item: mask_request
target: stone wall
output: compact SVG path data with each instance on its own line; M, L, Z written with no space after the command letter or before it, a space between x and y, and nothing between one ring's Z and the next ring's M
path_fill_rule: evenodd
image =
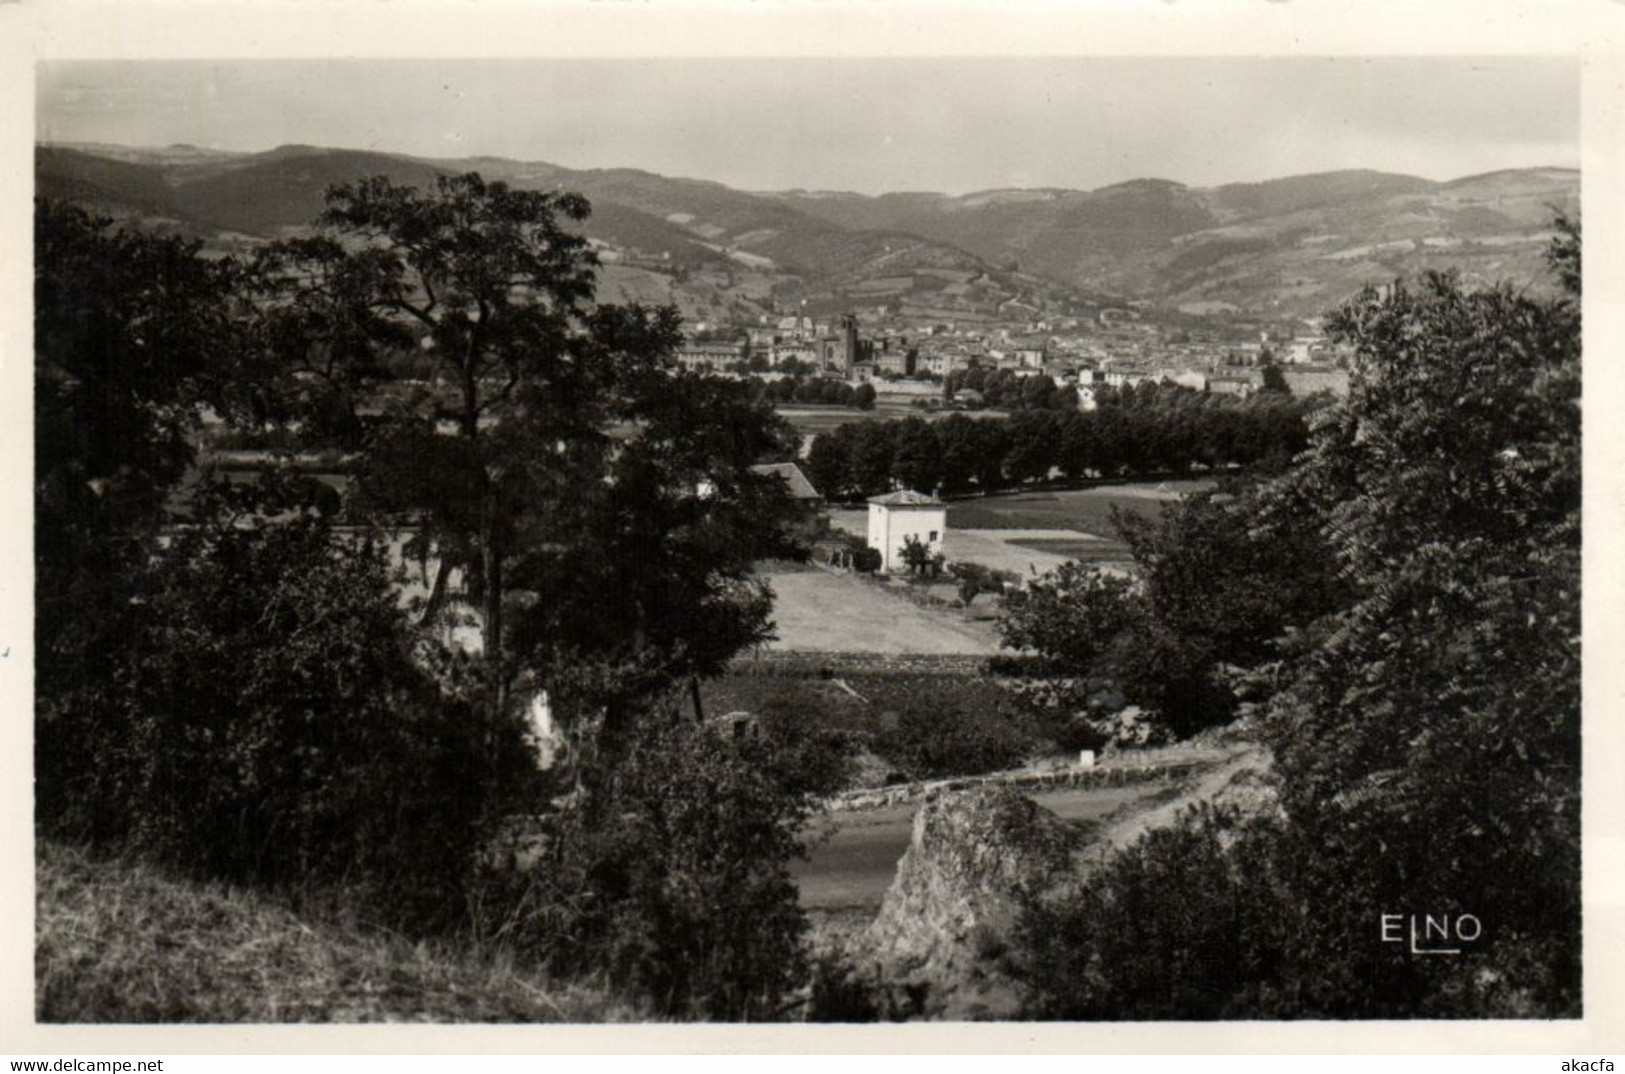
M1170 782L1184 778L1212 762L1196 759L1140 764L1103 765L1091 768L1072 768L1046 772L1018 771L896 785L887 787L843 792L826 799L823 807L830 812L843 812L892 807L929 799L945 794L983 787L1013 787L1029 793L1063 789L1112 787L1147 782Z
M742 675L756 674L835 678L847 674L878 673L888 672L951 675L986 675L988 657L979 655L917 655L856 652L812 652L767 650L756 654L736 658L729 667L730 673Z

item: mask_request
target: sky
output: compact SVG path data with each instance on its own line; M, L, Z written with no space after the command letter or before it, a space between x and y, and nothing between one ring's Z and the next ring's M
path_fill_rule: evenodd
M1003 187L1094 188L1136 178L1164 178L1200 187L1346 168L1368 168L1444 180L1508 167L1579 167L1579 66L1572 58L1364 58L1197 58L409 60L52 61L37 68L36 133L38 140L156 146L177 143L251 152L294 143L449 157L489 155L578 167L633 167L755 190L939 191L953 194Z

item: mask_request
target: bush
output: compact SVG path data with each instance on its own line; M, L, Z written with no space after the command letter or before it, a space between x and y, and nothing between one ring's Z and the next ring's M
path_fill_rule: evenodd
M341 881L360 894L363 906L393 922L445 924L458 912L460 884L476 844L485 797L496 782L466 712L446 702L416 663L381 553L339 537L318 519L305 517L241 529L226 521L180 535L144 580L140 604L128 610L125 634L102 673L66 696L41 698L38 740L42 827L47 833L130 849L198 874L256 885L305 888Z
M1050 903L1034 903L1027 908L1017 930L1015 944L1018 973L1027 988L1028 1014L1033 1017L1087 1020L1219 1019L1253 1014L1243 1003L1247 983L1269 978L1274 922L1286 920L1264 873L1243 874L1237 863L1242 855L1229 846L1244 826L1233 816L1206 808L1186 815L1178 825L1149 833L1072 891Z
M789 995L807 979L801 939L806 926L787 863L802 852L798 835L807 815L807 804L739 749L705 729L673 717L655 718L622 758L602 758L583 774L583 793L575 807L556 818L543 859L528 876L489 875L484 888L486 932L562 976L605 979L618 990L644 1000L663 1016L738 1021L772 1020L786 1015Z
M1003 645L1014 650L1031 649L1058 667L1083 672L1139 617L1139 601L1131 581L1075 561L1070 561L1031 581L1025 589L1006 595L998 624Z
M1008 693L996 686L951 676L877 676L858 685L882 715L882 726L875 739L875 751L916 779L974 775L1017 766L1042 744L1035 721Z
M1539 922L1486 922L1483 939L1457 958L1418 958L1402 943L1383 942L1377 921L1398 896L1384 892L1370 864L1329 858L1324 842L1277 815L1248 819L1206 806L1187 813L1172 827L1152 831L1068 893L1024 907L1014 943L1016 973L1023 983L1028 1017L1069 1019L1414 1018L1576 1017L1579 1003L1561 963L1544 950ZM1467 908L1441 893L1428 899L1430 913L1458 913Z
M824 797L845 789L854 774L857 742L853 735L823 726L803 709L769 702L758 712L760 737L740 743L738 748L752 763L775 779L781 788L789 794L814 798Z

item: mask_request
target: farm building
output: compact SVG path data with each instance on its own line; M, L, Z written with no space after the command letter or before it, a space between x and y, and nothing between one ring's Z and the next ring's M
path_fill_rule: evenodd
M913 536L926 545L931 552L941 552L946 531L946 505L934 496L912 490L900 490L868 499L868 520L867 543L882 556L881 571L890 572L905 567L902 554L907 538Z
M799 466L794 463L786 462L754 465L750 467L752 473L760 475L773 475L783 478L786 484L788 493L792 499L816 507L822 504L822 497Z

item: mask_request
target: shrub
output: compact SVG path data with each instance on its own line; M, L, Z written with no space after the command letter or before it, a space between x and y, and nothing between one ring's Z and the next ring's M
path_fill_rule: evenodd
M1003 644L1010 649L1031 649L1057 666L1085 672L1120 634L1131 627L1139 614L1138 598L1130 581L1075 561L1070 561L1031 581L1025 589L1006 595L998 624Z
M1041 744L1035 721L1007 692L993 685L956 677L919 675L875 677L858 684L882 715L882 726L875 740L875 751L915 778L940 778L978 774L1017 766Z
M1032 903L1023 914L1015 939L1017 972L1027 988L1028 1013L1033 1017L1089 1020L1218 1019L1247 1013L1235 1008L1245 986L1268 975L1270 923L1282 908L1272 903L1267 875L1242 875L1228 843L1242 827L1236 817L1205 808L1186 815L1178 825L1150 832L1073 890L1050 903Z
M565 977L602 977L620 991L643 999L664 1016L743 1021L783 1018L790 994L807 979L801 939L806 925L787 866L800 853L799 832L808 812L804 796L786 791L775 776L707 729L672 718L655 718L621 758L602 758L583 775L583 792L576 806L557 818L544 858L528 877L490 876L485 887L487 932Z
M212 877L267 886L305 888L339 880L354 886L366 907L393 921L443 924L458 911L460 881L475 846L484 799L497 780L466 712L446 703L415 660L381 552L340 538L321 519L305 517L243 529L225 521L180 535L146 577L140 604L128 610L127 631L103 672L68 695L41 699L38 748L43 782L41 823L46 832L134 849L153 859Z

